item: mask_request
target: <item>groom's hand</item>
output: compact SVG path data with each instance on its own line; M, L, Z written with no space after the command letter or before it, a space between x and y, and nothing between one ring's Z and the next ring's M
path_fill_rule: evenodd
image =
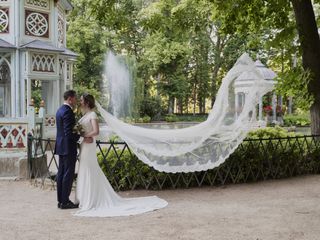
M86 143L92 143L93 142L93 138L91 137L84 137L84 140L82 140Z

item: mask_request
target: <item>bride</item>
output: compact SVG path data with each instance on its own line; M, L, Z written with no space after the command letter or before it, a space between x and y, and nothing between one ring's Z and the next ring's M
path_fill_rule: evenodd
M92 110L95 108L95 100L93 96L89 94L83 94L80 99L81 110L85 114L79 121L83 128L84 132L84 137L93 137L94 141L91 143L81 143L80 160L77 182L76 193L76 201L79 202L79 206L80 210L75 213L76 216L95 217L101 217L124 216L133 215L155 210L165 207L168 203L166 201L155 196L135 198L122 198L115 192L99 166L97 160L95 138L99 133L99 127L96 113Z

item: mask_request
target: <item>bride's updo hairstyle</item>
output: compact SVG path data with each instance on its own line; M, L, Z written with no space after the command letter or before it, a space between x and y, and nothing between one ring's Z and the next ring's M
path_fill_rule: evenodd
M82 96L85 104L91 109L95 108L95 101L94 97L90 94L86 93L85 92Z

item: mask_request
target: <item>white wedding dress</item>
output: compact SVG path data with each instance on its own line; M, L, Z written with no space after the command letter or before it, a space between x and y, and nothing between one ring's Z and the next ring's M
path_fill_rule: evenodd
M93 143L81 143L80 161L78 173L76 192L76 202L79 202L79 209L74 215L88 217L102 217L125 216L139 214L151 211L165 207L168 203L166 201L155 196L135 198L121 198L113 189L100 167L97 160L95 138ZM83 127L84 131L87 133L93 130L91 122L92 119L97 119L97 116L95 112L89 112L81 118L79 122Z

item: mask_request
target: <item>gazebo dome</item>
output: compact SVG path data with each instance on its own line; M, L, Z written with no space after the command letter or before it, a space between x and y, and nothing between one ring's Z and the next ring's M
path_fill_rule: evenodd
M255 63L255 65L260 72L263 76L265 80L273 80L274 82L274 78L277 76L275 72L268 68L263 64L262 64L260 60L256 60Z
M237 110L241 111L242 108L245 102L246 95L249 93L250 89L251 86L254 85L257 78L256 74L252 72L244 72L235 80L234 85L234 90L236 95L235 102L235 106ZM264 80L272 86L275 84L276 80L275 81L276 76L277 76L275 72L268 68L263 64L262 64L260 60L256 60L254 64L256 68L260 73ZM262 97L264 96L259 96L259 121L262 121L262 110L263 106ZM275 119L275 106L276 97L274 92L273 95L273 115Z
M235 81L235 88L244 88L253 84L256 78L255 74L251 72L243 72ZM268 68L263 64L262 64L260 60L256 60L254 64L265 80L266 80L271 83L270 84L274 85L275 81L274 78L277 76L275 72ZM240 90L236 92L243 92L241 91L245 89L238 89Z

